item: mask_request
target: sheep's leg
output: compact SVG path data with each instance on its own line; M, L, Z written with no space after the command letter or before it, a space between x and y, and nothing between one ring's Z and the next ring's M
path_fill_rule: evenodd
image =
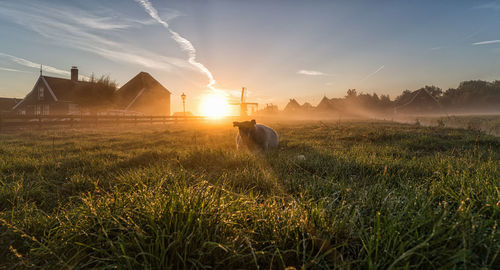
M236 138L236 149L238 150L242 150L243 145L242 144L242 140L240 135L238 134Z

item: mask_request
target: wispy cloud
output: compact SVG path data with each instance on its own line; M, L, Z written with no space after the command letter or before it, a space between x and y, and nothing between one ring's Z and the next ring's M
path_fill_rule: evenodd
M491 3L487 3L475 6L474 9L485 9L500 10L500 3L496 2L489 2Z
M30 73L26 71L23 71L15 69L8 68L2 67L0 67L0 71L16 72L23 73Z
M42 66L42 70L50 73L67 76L70 76L70 72L65 70L63 70L50 66L46 65L41 65L40 63L36 63L29 60L18 57L3 53L0 53L0 57L3 57L8 59L17 64L27 67L39 69ZM79 75L80 79L89 79L89 77L83 75ZM11 70L9 71L13 71L15 70ZM22 72L24 71L20 71L18 72Z
M384 65L381 66L376 70L373 72L369 74L363 79L360 81L363 82L365 81L379 72L386 66Z
M297 74L312 76L327 76L328 74L318 71L312 70L301 70L297 71Z
M183 51L187 52L188 56L188 62L198 69L208 77L209 81L208 87L213 89L213 86L216 82L211 72L202 64L196 60L196 50L190 41L183 37L179 34L171 29L166 21L159 16L157 11L148 0L134 0L141 4L149 15L168 30L172 37L179 45Z
M484 45L491 44L500 43L500 40L490 40L486 41L482 41L473 43L473 45Z
M19 1L12 2L0 1L0 15L37 33L51 42L61 45L93 53L116 62L128 63L154 69L171 70L173 66L188 69L194 68L182 58L169 57L147 50L135 47L126 42L121 42L117 31L121 31L128 28L151 23L151 22L127 18L123 19L116 17L99 17L82 10L60 6L55 7L45 3L41 5L34 1Z

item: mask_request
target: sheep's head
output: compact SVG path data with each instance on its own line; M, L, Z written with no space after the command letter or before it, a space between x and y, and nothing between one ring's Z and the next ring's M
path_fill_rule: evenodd
M252 131L255 130L256 121L254 119L250 121L237 122L233 122L233 127L238 127L239 129L240 135L244 135L249 136Z

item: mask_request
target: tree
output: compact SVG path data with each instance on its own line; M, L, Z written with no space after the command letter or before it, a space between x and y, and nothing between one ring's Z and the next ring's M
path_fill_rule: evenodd
M110 80L109 76L102 76L97 80L93 74L88 81L80 83L75 92L75 101L80 107L83 111L96 112L108 109L113 107L117 86L116 82Z
M347 92L346 99L350 99L355 98L357 97L357 93L356 89L348 89Z

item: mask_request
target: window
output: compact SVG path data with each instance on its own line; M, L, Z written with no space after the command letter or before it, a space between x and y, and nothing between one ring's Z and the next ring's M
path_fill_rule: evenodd
M49 115L49 111L50 105L48 104L44 104L43 107L43 115Z
M35 115L40 115L41 113L41 104L36 104L35 107Z
M44 90L43 86L40 86L38 90L38 94L39 100L43 100L44 98Z

